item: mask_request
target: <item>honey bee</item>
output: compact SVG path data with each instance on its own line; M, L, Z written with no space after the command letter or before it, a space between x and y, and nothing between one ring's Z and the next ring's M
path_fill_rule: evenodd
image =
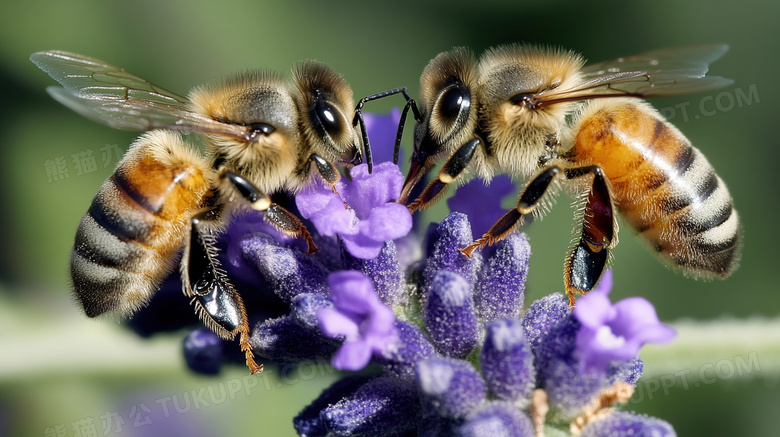
M226 340L238 337L251 373L262 372L262 365L256 364L249 340L249 326L243 301L221 269L214 244L214 237L224 229L231 215L250 208L261 211L272 224L287 234L304 238L310 254L318 250L308 230L296 216L270 200L269 194L283 190L295 193L317 174L334 188L341 175L336 165L350 166L370 157L363 148L365 135L361 115L354 105L352 90L341 76L324 64L306 60L294 68L290 82L271 72L256 71L230 76L221 81L194 88L185 98L100 60L59 50L34 53L30 60L63 86L47 88L55 99L84 116L116 128L150 131L136 139L111 176L103 183L78 228L69 261L74 293L89 318L105 314L128 316L149 302L162 280L173 270L181 252L180 270L184 293L191 298L198 315L209 328ZM181 132L202 133L205 155L199 154L182 139Z
M583 294L595 287L610 258L610 253L617 243L618 222L615 211L619 211L649 246L666 264L679 269L687 276L727 278L736 268L741 246L739 219L726 186L700 151L692 146L686 137L640 97L668 96L714 89L732 83L727 79L705 75L709 64L723 55L729 47L722 45L699 46L655 51L586 66L581 56L569 51L525 45L509 45L490 49L478 59L467 49L458 48L435 57L422 72L419 105L409 100L417 121L411 165L399 201L407 203L412 189L435 164L445 161L438 175L408 207L412 211L427 207L441 198L449 183L460 183L473 173L487 181L499 172L529 181L521 193L516 208L506 213L486 234L461 251L468 257L477 248L501 240L530 214L544 212L545 200L559 183L572 189L581 199L575 238L564 262L564 284L572 306L577 292Z

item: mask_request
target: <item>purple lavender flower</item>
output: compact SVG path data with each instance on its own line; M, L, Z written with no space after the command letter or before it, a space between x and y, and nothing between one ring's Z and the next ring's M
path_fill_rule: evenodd
M498 398L512 402L525 407L535 386L536 378L536 371L533 364L533 356L530 345L525 337L521 321L517 319L499 319L490 323L487 327L486 339L479 358L481 369L490 390Z
M218 374L223 360L223 342L213 331L204 328L191 331L184 340L183 344L185 361L190 368L199 373L213 375Z
M481 179L475 178L458 189L453 196L446 201L451 212L460 212L467 215L475 236L480 236L484 234L505 214L506 210L501 205L503 199L515 190L515 185L507 175L498 175L488 183Z
M300 324L292 314L280 317L266 320L256 325L252 331L250 342L256 354L262 357L284 364L292 364L301 362L305 360L314 360L332 356L338 348L340 343L336 340L324 336L318 331L313 331Z
M617 383L634 385L642 370L642 363L639 359L611 362L608 368L596 374L583 371L576 346L581 324L573 315L563 294L556 293L532 303L524 317L519 318L530 251L525 236L511 235L483 261L481 255L472 260L458 258L458 248L471 237L468 220L462 214L452 213L429 236L428 257L407 279L420 296L407 295L407 299L419 299L419 303L406 306L406 314L417 322L395 322L399 334L396 342L380 352L362 352L360 364L372 359L382 367L384 386L392 385L391 380L407 389L413 383L422 419L415 432L421 436L454 435L481 435L484 429L517 436L534 435L530 409L533 390L544 390L555 415L547 425L564 430L605 390ZM366 402L345 402L338 411L338 417L347 418L353 423L374 419L364 416ZM323 423L325 434L352 435L340 428L346 421L340 420L341 425ZM594 432L592 427L603 419L585 419L583 431ZM357 329L353 321L349 328L342 331L354 335ZM479 371L472 363L479 360ZM608 422L604 429L614 429ZM398 432L380 435L402 435ZM344 399L355 397L347 394Z
M466 421L459 429L457 435L463 437L499 436L506 437L531 437L535 435L533 423L529 417L509 402L489 402L473 412L470 415Z
M478 321L473 307L472 292L471 288L465 279L456 273L441 269L435 276L432 283L430 292L424 304L423 315L426 326L434 343L445 355L459 358L463 358L477 345L478 337Z
M429 233L425 251L419 248L419 237L411 235L393 242L408 233L412 222L405 207L392 202L399 194L402 177L396 166L379 163L371 176L362 165L352 169L353 180L339 182L338 195L321 183L296 197L300 212L314 224L313 235L322 251L307 257L305 245L273 230L258 214L239 219L223 239L229 276L236 274L249 292L242 291L253 326L251 343L258 358L290 364L321 357L332 357L334 368L353 370L376 364L359 376L349 375L326 390L293 420L298 434L310 436L475 436L484 435L533 436L538 425L565 435L576 424L584 437L650 433L674 435L668 423L630 413L611 413L612 403L591 415L584 407L615 386L635 385L642 371L642 362L627 350L668 334L647 302L627 300L611 305L606 297L612 277L606 275L599 288L580 300L574 313L584 312L583 319L573 315L564 296L558 292L534 302L522 313L530 247L524 234L512 234L491 249L476 252L470 260L458 250L473 241L470 222L464 214L452 213ZM194 357L221 344L193 332L186 347ZM259 295L275 298L273 312L251 302ZM534 416L532 409L539 407L540 392L552 413L544 417ZM205 354L207 364L219 366L219 355ZM379 120L385 138L396 133ZM493 193L503 192L500 178L491 187ZM383 141L370 132L375 149ZM489 201L498 210L500 196ZM409 255L425 253L421 261ZM478 217L485 217L484 203ZM491 226L496 218L484 219ZM470 197L468 188L460 196Z
M337 194L328 186L320 181L315 182L296 196L296 203L302 216L310 220L320 234L329 236L336 235L340 237L349 253L358 258L367 259L375 258L380 252L385 242L403 237L408 234L412 227L411 215L406 207L395 202L399 195L403 181L403 176L397 166L391 163L385 162L375 166L372 174L368 174L367 165L362 164L350 169L351 181L342 180L336 184Z
M372 436L381 437L400 436L415 428L420 412L416 401L419 395L415 386L410 382L390 377L381 377L369 381L356 390L353 394L346 396L337 402L324 408L319 414L320 419L328 431L328 436Z
M440 356L433 346L424 332L417 326L408 322L396 321L396 329L399 335L398 341L387 348L382 356L377 359L378 363L382 365L383 369L386 374L395 376L404 379L410 379L414 377L416 363L428 358Z
M344 337L345 341L332 360L332 365L336 368L344 370L359 370L366 366L371 358L372 353L381 353L397 340L397 333L394 325L395 317L391 309L381 303L374 292L371 281L362 273L354 271L342 271L330 275L328 279L333 306L320 309L317 314L321 331L328 337Z
M444 358L431 358L419 362L416 369L417 385L420 389L423 406L427 413L433 412L437 415L447 419L462 419L485 400L487 394L484 380L470 363L464 361Z
M429 239L428 244L431 248L422 273L424 281L422 285L426 291L430 288L436 274L439 270L445 270L460 274L471 286L477 282L477 276L482 265L482 254L476 250L470 258L466 257L459 250L474 241L468 219L463 213L450 213L438 226L435 232L429 232Z
M655 309L646 299L639 297L628 298L612 304L608 296L612 286L612 272L608 270L597 287L585 296L579 299L574 309L574 315L582 326L577 335L577 349L581 357L582 366L589 371L602 371L613 361L629 361L636 357L642 345L649 342L658 343L665 343L672 340L676 335L676 331L667 325L659 322Z
M525 283L528 271L528 265L531 254L531 249L525 234L512 233L495 245L494 255L489 258L484 267L479 281L476 285L474 295L475 306L478 314L485 323L501 318L513 318L519 315L524 301Z

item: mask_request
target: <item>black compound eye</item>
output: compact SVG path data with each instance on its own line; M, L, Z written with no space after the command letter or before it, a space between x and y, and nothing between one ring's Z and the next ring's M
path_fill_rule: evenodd
M262 134L267 136L268 135L272 134L276 129L272 126L268 124L264 123L254 123L250 125L250 126L253 131L261 132Z
M467 108L470 104L470 99L466 90L459 85L452 85L443 92L437 102L437 111L443 122L450 124L456 121L463 108Z
M337 110L326 101L318 99L314 104L312 117L315 124L322 128L332 137L338 136L341 130L341 124Z

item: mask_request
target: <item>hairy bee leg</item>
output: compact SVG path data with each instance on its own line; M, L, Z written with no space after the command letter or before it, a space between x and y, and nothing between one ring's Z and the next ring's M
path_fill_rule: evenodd
M617 243L616 237L618 225L610 187L602 169L597 166L584 166L565 170L567 179L575 179L590 174L594 176L584 206L584 211L582 225L582 232L579 240L569 252L566 259L564 271L564 280L570 304L574 305L575 293L585 294L595 286L606 267L609 257L609 252Z
M436 179L429 184L415 201L408 205L409 212L413 212L419 209L423 209L437 201L446 191L447 186L456 180L471 161L477 148L481 141L479 138L474 138L463 145L445 162Z
M331 186L334 193L338 194L335 185L341 180L341 174L335 165L316 154L312 154L309 158L309 162L314 163L318 172L325 182Z
M422 117L414 99L408 93L406 87L400 87L364 97L358 103L355 109L355 115L353 119L353 126L359 124L361 131L364 147L364 152L370 173L373 171L373 165L369 141L362 112L362 109L365 103L374 100L401 93L407 101L402 111L396 136L394 147L393 161L397 166L398 162L401 142L406 119L409 109L412 109L416 122L422 122Z
M479 239L472 244L465 248L460 250L465 256L470 257L474 250L489 244L491 245L507 236L523 218L525 215L530 214L535 210L544 194L552 183L558 174L562 171L560 167L552 166L545 169L532 180L526 187L519 198L516 208L509 211L503 216Z
M293 214L277 204L273 203L270 197L261 191L250 182L244 178L232 172L227 171L223 173L223 177L227 177L236 188L239 193L248 201L253 209L263 212L265 216L276 228L290 236L297 237L303 237L307 245L307 256L316 253L319 249L314 242L313 238L308 230L302 222Z
M240 296L230 283L219 263L213 243L214 238L210 231L203 228L203 222L213 218L214 210L201 212L190 220L190 235L182 261L181 274L185 294L193 298L197 313L207 326L221 337L227 339L233 339L238 333L241 350L245 353L246 364L252 374L263 371L263 366L256 363L249 339L249 326L245 307Z

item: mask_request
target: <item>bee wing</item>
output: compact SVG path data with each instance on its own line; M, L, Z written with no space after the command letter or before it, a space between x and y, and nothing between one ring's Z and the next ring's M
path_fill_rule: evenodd
M207 117L191 112L188 106L188 99L117 67L96 59L81 55L62 51L46 51L34 53L30 58L32 62L62 85L62 87L48 87L47 90L51 96L64 105L88 118L115 128L135 130L168 129L183 131L222 134L248 140L252 138L251 129L245 126L222 123Z
M637 97L651 97L668 96L700 92L719 88L731 84L732 80L717 76L705 76L710 64L722 56L728 49L728 45L704 45L656 50L636 55L589 65L581 70L583 81L574 87L566 89L554 89L536 95L536 107L542 107L561 102L585 100L598 98L626 96Z

